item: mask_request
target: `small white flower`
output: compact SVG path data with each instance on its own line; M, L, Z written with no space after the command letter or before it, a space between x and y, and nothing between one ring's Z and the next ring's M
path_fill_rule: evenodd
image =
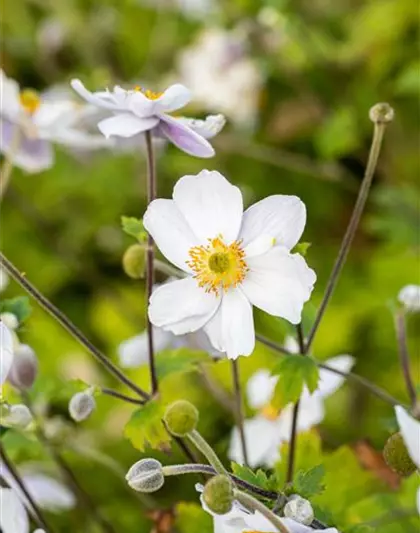
M402 288L398 295L398 299L403 305L407 311L412 312L420 312L420 286L412 284L413 285L408 285Z
M191 93L185 86L178 84L173 85L160 94L137 86L132 90L126 90L118 86L114 87L112 91L101 91L92 93L86 89L80 80L76 79L70 83L74 90L88 102L109 112L111 116L100 121L98 127L105 137L115 136L125 138L130 138L147 131L151 131L153 135L167 139L180 149L194 156L207 158L214 156L214 150L205 137L194 130L194 124L184 118L176 118L169 114L185 106L191 100ZM201 127L208 138L219 132L225 123L219 118L216 124L214 118L208 118L210 125L199 122L197 130Z
M0 388L6 380L12 366L13 360L13 352L14 342L12 333L8 327L2 322L0 322Z
M202 496L200 498L203 509L213 516L214 526L214 533L278 533L278 529L274 527L270 521L258 511L252 513L237 501L234 501L230 512L224 515L218 515L212 512L205 503ZM288 529L290 533L340 533L336 528L328 528L323 530L313 529L305 525L299 523L289 518L282 518L281 521ZM200 485L196 485L196 489L201 493L204 488Z
M396 406L395 411L399 427L409 454L413 462L420 471L420 422L412 417L405 409L400 406ZM417 494L417 508L420 515L420 485Z
M263 82L263 75L256 62L247 56L243 38L234 31L229 31L219 28L210 28L203 31L199 36L198 41L181 53L178 62L178 69L182 79L187 86L191 87L197 102L209 110L219 110L235 123L252 126L255 122L258 112L258 105Z
M53 165L54 157L51 143L55 143L74 148L80 147L86 149L107 146L107 142L98 135L90 135L78 128L78 122L85 111L85 107L69 100L54 100L42 97L35 92L30 90L21 91L16 81L9 78L0 69L0 81L1 99L0 110L1 152L12 159L13 164L28 172L35 173L49 168Z
M175 186L172 200L158 199L150 204L144 216L144 225L165 257L187 274L186 278L168 283L155 290L150 299L149 318L154 325L179 336L203 328L214 348L232 358L251 354L255 345L255 338L252 305L272 315L284 318L294 324L300 323L303 305L310 297L316 277L301 255L290 253L303 232L306 219L306 209L300 199L294 196L275 195L262 200L243 212L243 202L240 190L231 184L218 172L205 170L194 176L183 176Z
M264 465L271 467L280 457L279 449L282 443L288 442L290 438L293 412L293 405L289 404L280 411L270 404L278 378L270 375L269 370L259 370L249 380L247 386L247 395L249 406L258 411L255 417L245 420L244 425L245 436L247 441L249 466L253 467ZM321 422L325 415L324 400L338 390L345 378L324 369L320 369L318 387L312 395L305 386L300 399L300 406L297 427L299 432L306 431ZM239 463L243 463L241 443L238 429L234 428L232 433L229 452L229 457ZM354 364L354 359L348 355L341 355L325 361L327 365L343 372L348 372Z

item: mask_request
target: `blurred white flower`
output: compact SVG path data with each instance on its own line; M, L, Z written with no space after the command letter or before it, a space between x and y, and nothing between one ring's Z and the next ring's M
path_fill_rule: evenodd
M174 10L176 9L182 12L187 18L196 19L202 19L216 12L217 12L217 4L216 0L143 0L149 5L157 9L170 9Z
M270 521L258 511L252 513L237 501L234 501L231 511L224 515L219 515L212 512L205 503L201 495L201 502L203 509L213 516L214 526L214 533L278 533L278 529L274 527ZM280 518L283 525L288 528L290 533L340 533L336 528L329 528L321 530L312 528L308 526L301 524L289 518ZM201 493L204 488L200 485L196 485L196 489Z
M282 443L289 441L290 437L293 413L293 405L289 404L281 410L276 409L271 403L275 387L279 378L275 376L271 376L269 371L263 369L255 373L249 380L247 386L247 395L249 406L258 411L255 417L245 420L244 428L248 451L248 461L251 468L260 465L273 466L280 457L280 447ZM325 415L324 400L339 389L346 378L324 369L320 369L318 387L312 395L305 386L300 399L300 406L296 429L300 432L308 430L322 421ZM239 463L243 463L242 448L238 428L234 428L232 433L229 451L229 458ZM329 367L348 373L354 364L354 359L348 355L340 355L325 362ZM289 341L289 350L292 343Z
M243 39L235 31L229 31L219 28L211 28L203 31L200 35L197 42L190 47L182 51L178 60L178 71L184 83L189 86L194 94L195 100L207 110L211 111L216 109L224 114L235 123L248 126L253 126L257 118L259 101L264 79L263 75L256 62L247 56Z
M79 121L86 111L86 107L69 100L53 100L49 98L44 98L34 91L26 90L21 91L16 81L9 78L0 69L0 79L1 99L0 110L1 152L12 160L13 164L30 173L35 173L50 168L53 164L54 158L52 142L74 148L95 149L110 145L100 135L90 135L78 126Z
M28 345L20 343L16 333L11 329L2 321L0 321L0 387L7 379L14 386L18 388L30 388L35 380L37 372L37 359L34 351Z
M316 277L301 255L289 252L299 240L306 222L306 209L300 199L294 196L275 195L262 200L243 212L243 202L240 190L231 184L218 172L205 170L194 176L185 176L178 181L173 192L173 200L159 199L150 203L143 220L145 228L152 236L163 255L171 262L187 274L186 278L165 284L154 291L150 299L149 318L154 325L179 336L203 328L214 348L232 358L251 354L255 345L253 305L272 315L284 318L294 324L300 323L303 305L309 299Z
M185 106L191 100L191 93L187 88L179 84L172 85L166 91L157 93L136 86L133 90L126 90L118 86L114 87L112 91L101 91L92 93L85 88L81 81L76 79L71 82L73 89L88 102L109 112L111 116L99 121L98 127L105 137L115 136L127 139L150 130L153 135L166 139L185 152L194 156L207 158L214 156L214 150L206 138L210 138L224 126L224 120L220 120L216 128L212 122L213 129L203 128L205 132L211 132L206 137L196 132L193 126L194 122L189 121L184 118L174 117L169 114Z
M4 269L0 267L0 293L4 291L7 287L9 283L10 280L8 275Z
M398 295L398 299L401 304L405 307L407 311L412 312L416 312L420 311L420 286L412 284L406 286L401 289Z
M33 419L32 415L29 409L26 405L22 404L9 405L6 415L2 418L1 423L6 427L12 427L16 428L25 429L30 425Z
M395 411L400 431L410 456L413 462L420 471L420 422L412 417L405 409L400 406L396 406ZM420 485L417 494L417 508L420 515Z
M0 322L0 388L6 380L12 366L13 360L13 356L14 342L13 335L10 329L2 322Z

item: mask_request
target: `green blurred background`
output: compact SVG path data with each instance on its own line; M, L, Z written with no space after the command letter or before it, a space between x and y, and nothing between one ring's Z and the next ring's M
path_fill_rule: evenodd
M312 243L306 259L319 275L312 299L306 309L305 328L311 323L351 213L368 154L373 127L367 113L374 103L387 100L395 109L395 120L388 129L371 196L352 250L314 345L314 354L321 359L348 352L358 360L354 369L403 401L408 401L399 368L392 310L399 290L408 283L420 283L419 244L419 157L418 153L420 66L418 50L418 4L410 0L294 0L225 0L221 2L152 0L3 0L2 68L23 86L44 90L79 76L92 90L117 83L127 86L139 84L158 90L176 79L188 84L198 64L213 78L215 98L200 98L185 111L187 115L203 117L208 112L224 112L229 120L224 131L213 141L218 155L209 161L194 159L169 146L160 152L158 162L159 196L168 197L177 178L206 168L217 169L242 189L247 205L273 193L297 194L307 205L308 221L303 240ZM108 355L116 360L117 344L145 328L144 283L127 279L120 264L123 252L133 241L121 231L121 215L142 217L146 204L144 147L126 152L104 152L81 156L58 149L55 167L35 176L15 170L2 207L2 251ZM65 417L66 404L57 393L69 379L79 378L88 383L115 384L53 320L34 305L33 315L22 330L21 338L35 348L42 366L34 397L51 399L51 413ZM328 414L319 431L326 451L365 439L379 451L395 427L392 408L363 389L347 384L328 404ZM147 533L152 527L136 497L104 466L71 451L65 451L85 485L114 523L117 531ZM140 455L121 434L133 408L102 397L92 419L77 428L71 426L72 441L113 456L124 472ZM188 396L202 411L201 429L221 453L225 453L233 420L206 391L197 372L169 376L165 383L165 400ZM345 526L382 517L397 498L395 493L383 501L375 495L391 490L371 472L372 486L364 479L350 495L342 496L343 509L335 509L334 519ZM157 498L162 509L179 500L196 500L192 479L172 480ZM244 383L257 367L272 365L277 356L259 344L252 358L240 360ZM413 315L408 321L409 343L416 382L420 383L420 321ZM257 330L280 342L288 332L285 322L257 313ZM17 460L42 458L42 452L33 441L11 436L9 445ZM188 56L211 32L222 35L228 44L189 63ZM203 533L209 522L190 517L198 510L183 506L177 526L182 533ZM60 531L97 531L75 512L56 519ZM219 386L231 391L229 365L223 362L208 368ZM387 533L417 531L415 520L382 525L375 530ZM147 387L147 371L130 371L132 378ZM229 73L241 62L245 65L230 89ZM13 282L2 296L10 297L22 294ZM157 454L165 461L183 460L175 449L171 457ZM238 97L221 109L230 91L238 91ZM335 481L351 485L355 481L348 473ZM348 507L372 497L351 514Z

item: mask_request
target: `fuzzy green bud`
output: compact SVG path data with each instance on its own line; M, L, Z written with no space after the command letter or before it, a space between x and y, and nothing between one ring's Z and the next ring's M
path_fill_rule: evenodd
M234 497L232 481L226 475L216 475L207 482L204 488L203 497L204 502L213 513L222 515L227 513L231 510Z
M199 417L198 411L194 405L185 400L178 400L167 407L164 417L164 420L171 434L175 436L182 437L196 429Z
M370 109L369 114L371 121L377 124L384 124L388 123L392 121L394 117L394 111L392 107L387 103L377 103Z
M135 463L129 470L126 475L126 481L131 488L139 492L150 493L157 491L164 485L164 476L161 463L155 459L147 458Z
M89 388L88 390L74 394L70 400L69 405L69 413L72 419L76 421L76 422L80 422L87 419L96 408L96 402L92 395L92 392Z
M416 466L412 460L408 452L401 433L396 433L390 437L386 443L383 451L383 455L386 462L390 468L402 476L406 477L412 474L416 470Z
M122 262L124 271L128 276L134 279L139 279L144 277L145 269L145 247L139 244L135 244L128 247L123 256Z

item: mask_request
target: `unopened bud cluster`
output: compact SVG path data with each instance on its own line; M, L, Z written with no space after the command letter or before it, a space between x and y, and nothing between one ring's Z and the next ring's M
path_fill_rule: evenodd
M164 485L164 476L161 463L153 458L146 458L137 462L131 467L126 475L126 481L131 488L139 492L150 493L157 491Z

